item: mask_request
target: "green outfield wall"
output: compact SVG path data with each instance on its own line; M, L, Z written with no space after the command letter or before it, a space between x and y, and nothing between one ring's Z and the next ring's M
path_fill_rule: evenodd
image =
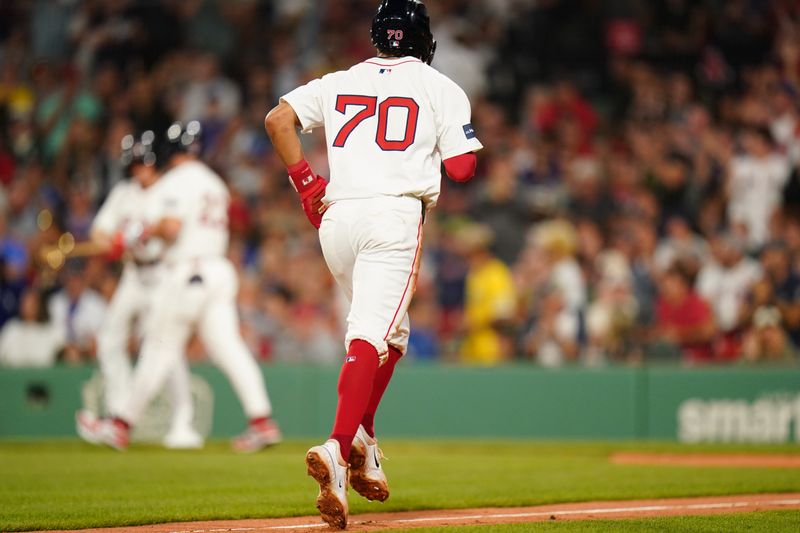
M382 435L402 437L448 437L575 438L618 439L651 438L697 442L800 442L800 369L711 368L707 369L658 368L544 369L524 365L484 368L429 365L408 365L399 367L379 413L378 428ZM0 438L74 436L74 412L83 405L96 406L102 389L94 367L62 367L43 370L0 369ZM318 437L329 433L335 409L338 367L263 366L263 371L276 414L287 437ZM227 380L212 366L193 367L198 424L204 432L220 438L241 432L246 420ZM150 411L149 419L167 419L168 408L161 397ZM153 425L151 434L161 431Z

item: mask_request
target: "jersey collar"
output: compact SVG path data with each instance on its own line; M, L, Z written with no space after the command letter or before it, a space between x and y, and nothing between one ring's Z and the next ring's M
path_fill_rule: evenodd
M410 63L412 62L421 63L422 61L412 56L396 57L379 57L377 56L370 59L363 61L363 63L371 64L386 67L390 67L405 63Z

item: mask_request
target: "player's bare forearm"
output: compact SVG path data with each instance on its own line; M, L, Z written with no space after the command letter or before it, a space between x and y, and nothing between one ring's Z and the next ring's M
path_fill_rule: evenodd
M283 101L281 101L278 106L272 109L267 115L265 119L265 129L271 140L276 152L283 162L286 167L294 165L304 159L303 153L299 137L297 131L299 124L299 119L290 105Z
M148 236L159 238L169 243L175 242L180 232L182 225L181 221L177 218L168 217L162 219L148 229Z
M90 239L98 248L101 252L106 252L111 248L112 236L105 232L97 229L90 231Z

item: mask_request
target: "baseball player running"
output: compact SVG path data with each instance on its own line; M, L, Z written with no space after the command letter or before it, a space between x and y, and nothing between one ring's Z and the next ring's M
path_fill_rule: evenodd
M98 362L104 385L105 416L119 416L130 395L133 369L127 346L135 319L143 320L151 294L161 269L160 261L163 250L162 243L155 239L149 241L146 245L140 242L144 227L146 214L145 207L157 187L158 173L150 167L141 167L139 172L129 181L122 181L114 187L93 221L90 240L97 245L98 253L104 252L112 260L125 259L122 273L98 336ZM169 388L173 411L170 429L164 439L164 445L169 448L197 448L203 446L203 439L193 427L194 409L191 395L189 370L185 358L179 356L169 374ZM85 409L76 413L76 428L79 435L88 442L97 443L98 414ZM122 138L123 160L129 176L133 161L134 135L129 134Z
M464 182L473 176L477 160L473 152L482 148L470 123L470 104L464 92L453 82L429 66L436 48L425 6L416 0L383 0L373 20L371 36L379 55L345 70L328 74L286 94L265 119L265 127L301 199L306 216L318 230L323 252L330 271L351 302L345 341L346 354L338 382L338 402L332 434L324 444L312 447L306 454L307 473L319 483L317 506L324 520L333 528L346 528L348 512L347 490L348 478L354 489L367 499L384 501L389 495L388 483L381 466L374 428L374 415L395 367L407 348L409 329L407 311L417 277L425 211L435 206L440 190L442 160L449 178ZM305 160L296 127L304 132L324 126L331 173L330 182L314 174Z
M118 449L127 447L130 426L135 424L176 363L195 329L214 363L219 366L231 382L250 421L248 430L232 442L235 450L243 452L252 452L281 441L282 435L276 423L271 417L272 411L260 369L241 338L236 303L238 280L234 267L227 258L229 193L222 179L189 151L199 133L199 122L190 122L184 127L174 123L166 134L145 147L146 154L138 166L165 168L152 203L154 209L148 216L148 236L162 240L167 244L163 255L164 271L154 291L139 360L133 375L132 392L118 417L105 423L101 432L102 442Z

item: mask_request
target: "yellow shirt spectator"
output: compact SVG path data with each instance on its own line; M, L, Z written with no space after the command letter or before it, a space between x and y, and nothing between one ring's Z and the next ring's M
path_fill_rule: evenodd
M466 279L465 317L466 333L461 352L464 362L489 365L497 363L505 358L507 350L502 336L495 327L499 322L507 321L513 317L515 304L515 293L511 271L502 261L489 255L485 260L471 266Z

